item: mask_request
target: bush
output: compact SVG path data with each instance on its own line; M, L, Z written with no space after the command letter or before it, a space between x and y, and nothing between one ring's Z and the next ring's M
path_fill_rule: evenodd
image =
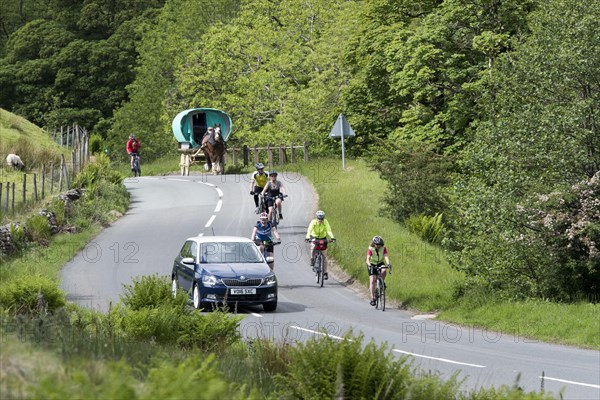
M398 145L389 142L377 147L377 152L370 157L370 166L373 170L377 171L383 180L387 181L388 187L384 197L385 209L393 219L401 222L413 215L425 214L432 215L446 209L448 201L444 192L454 167L450 157L438 154L428 145L412 142L404 142Z
M13 279L3 283L0 287L0 306L4 307L16 313L28 313L33 312L41 307L48 310L54 310L64 306L66 303L65 293L60 290L58 281L49 277L39 274L33 275L20 275Z
M416 234L424 240L435 244L439 244L443 238L444 226L442 221L443 213L436 213L433 217L425 215L411 216L404 222L409 231Z
M166 276L159 276L157 273L152 275L144 276L133 278L133 283L130 285L124 285L123 293L120 298L123 304L128 308L132 310L140 310L146 308L157 308L165 305L174 306L181 310L185 307L186 297L182 291L177 298L173 298L170 283Z
M27 220L25 224L32 240L38 242L45 245L51 236L51 232L50 227L48 223L48 219L42 215L31 215Z
M218 310L204 314L192 309L192 311L188 312L182 320L180 327L178 343L185 347L194 347L206 352L220 351L240 341L239 328L239 323L244 317L230 314L224 311Z
M397 359L387 351L386 345L377 346L373 341L363 347L363 336L356 338L345 337L341 342L328 337L317 340L311 340L288 348L289 359L287 372L275 378L278 385L280 398L353 398L376 399L380 398L391 399L441 399L454 398L458 387L457 381L453 377L444 383L435 377L416 378L411 374L410 367L405 358Z

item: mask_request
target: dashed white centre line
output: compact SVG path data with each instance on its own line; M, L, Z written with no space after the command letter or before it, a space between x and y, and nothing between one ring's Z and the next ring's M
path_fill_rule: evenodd
M217 204L214 211L215 213L220 211L220 210L222 206L222 200L219 200L217 203Z
M418 354L404 351L396 349L393 349L393 351L404 354L410 355L414 357L417 357L429 359L455 364L469 366L480 368L485 368L485 366L481 365L468 363L460 362L443 358L432 357Z
M211 217L206 224L205 227L206 228L210 227L210 226L216 217L216 215L212 215Z
M557 378L553 378L545 376L539 376L540 379L550 380L565 383L583 386L600 389L600 385L590 384L579 382L561 379Z

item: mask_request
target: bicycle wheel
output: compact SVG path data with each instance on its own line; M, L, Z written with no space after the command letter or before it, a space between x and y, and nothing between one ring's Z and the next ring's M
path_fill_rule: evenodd
M317 257L315 263L317 267L317 284L318 282L322 288L324 283L323 274L323 262L321 253L320 252L315 256Z
M376 280L376 284L374 293L375 299L375 308L378 309L379 309L380 303L380 281L378 277Z
M386 291L385 284L383 278L379 277L378 280L380 281L379 288L380 286L380 291L379 300L381 307L382 311L385 311L386 301Z

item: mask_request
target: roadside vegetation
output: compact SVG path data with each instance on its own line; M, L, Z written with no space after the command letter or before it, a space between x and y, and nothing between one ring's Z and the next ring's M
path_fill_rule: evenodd
M330 398L334 397L404 399L506 399L552 399L552 393L524 393L515 386L465 392L459 390L460 382L454 378L443 381L437 376L415 372L407 359L399 359L384 345L369 344L365 347L351 333L343 340L324 339L292 344L263 341L244 341L239 335L239 317L224 310L200 314L189 306L183 292L173 299L168 278L154 275L140 277L124 288L120 301L105 314L67 303L64 293L58 289L58 271L109 221L102 216L118 217L126 206L128 196L114 168L110 168L106 158L98 157L98 164L90 164L75 182L86 194L66 209L55 202L48 207L58 214L59 221L72 227L72 233L52 234L45 243L31 242L23 245L18 256L3 260L0 276L3 284L0 288L0 329L3 340L0 392L3 398L69 398L83 395L88 398L127 398L134 399L191 397L201 387L204 398L273 399ZM368 177L371 173L362 164L353 162L347 176L339 177L333 186L331 200L343 194L343 188L356 176ZM351 239L351 230L341 229L346 222L335 212L331 217L339 228L340 245L364 247L363 238ZM333 164L319 162L304 165L316 171ZM357 279L363 280L360 261L353 263ZM394 238L397 226L389 224L389 235ZM393 291L402 294L402 286L395 284ZM432 304L440 305L444 302L437 299ZM376 215L374 208L365 215ZM377 371L367 367L378 364ZM402 269L398 268L397 276L402 276ZM306 370L320 373L307 375Z

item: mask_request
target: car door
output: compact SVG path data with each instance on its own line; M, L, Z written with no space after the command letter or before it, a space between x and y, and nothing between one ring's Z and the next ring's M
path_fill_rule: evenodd
M191 241L186 241L179 254L176 261L177 265L177 273L179 285L183 290L188 291L192 290L194 279L194 266L192 265L185 264L181 261L185 258L192 258L197 261L196 255L197 253L197 246L196 241Z

